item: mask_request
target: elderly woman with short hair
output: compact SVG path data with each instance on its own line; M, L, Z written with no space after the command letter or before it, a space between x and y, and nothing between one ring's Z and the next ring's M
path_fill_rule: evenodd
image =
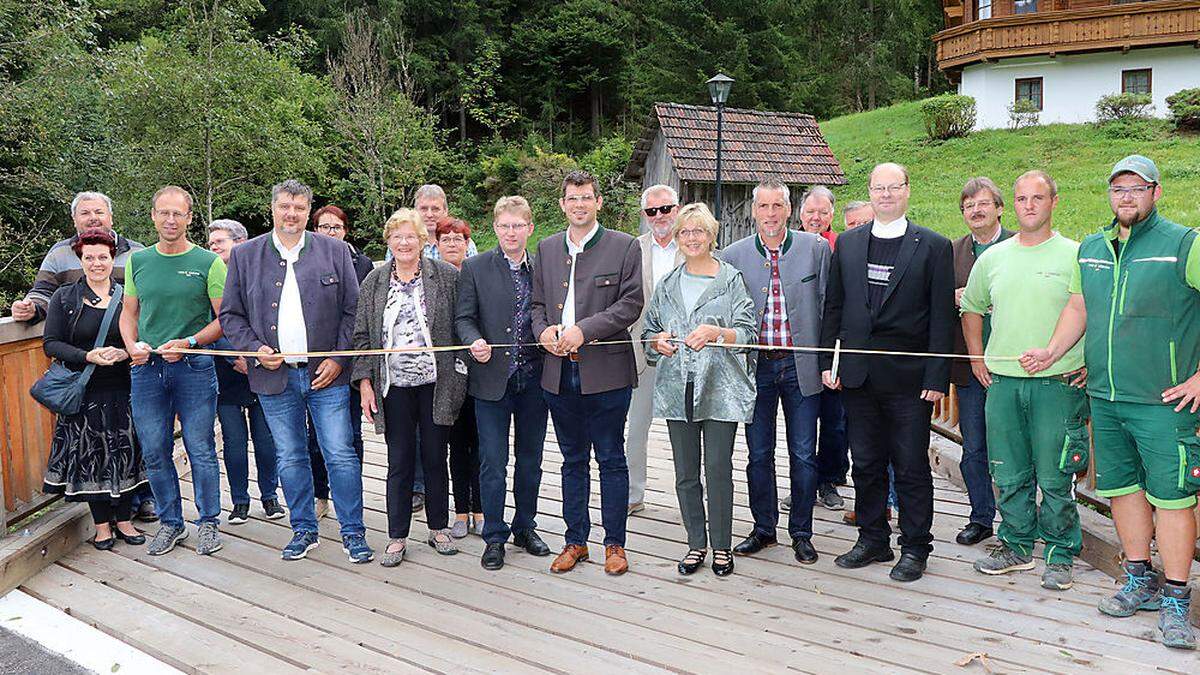
M756 394L753 369L745 347L731 348L723 344L753 344L757 339L754 305L738 269L713 257L719 225L703 202L682 207L671 232L686 260L660 280L650 302L642 335L648 360L658 367L654 395L654 416L667 419L676 475L676 491L690 549L677 566L681 575L693 574L704 562L709 542L714 548L712 569L719 577L732 573L734 566L731 549L733 492L732 453L738 423L751 422ZM707 519L700 476L702 460L707 494Z
M386 498L390 542L381 559L383 566L394 567L402 562L411 525L414 466L420 461L426 481L426 510L430 546L443 556L458 553L448 528L447 433L459 414L466 390L466 367L454 351L430 352L427 348L454 345L453 323L458 271L453 265L421 255L428 235L416 210L400 208L386 222L383 234L393 261L368 273L360 288L353 340L354 349L404 349L397 353L357 357L351 379L360 388L362 413L385 438L388 452Z

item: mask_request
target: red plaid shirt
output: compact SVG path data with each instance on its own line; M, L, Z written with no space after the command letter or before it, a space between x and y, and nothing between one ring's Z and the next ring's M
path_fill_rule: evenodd
M791 333L786 310L785 299L781 282L779 261L780 251L767 249L767 253L771 270L770 284L766 291L765 308L760 330L759 343L766 346L781 347L792 347Z

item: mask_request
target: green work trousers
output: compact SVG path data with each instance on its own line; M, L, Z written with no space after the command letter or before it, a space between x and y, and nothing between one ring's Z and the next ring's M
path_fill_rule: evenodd
M1036 539L1044 540L1046 563L1070 564L1082 547L1080 522L1073 494L1073 474L1066 468L1068 457L1087 450L1086 420L1089 413L1084 390L1069 386L1061 376L1023 378L993 375L993 382L988 391L985 409L990 469L999 492L997 504L1002 520L996 536L1007 546L1022 555L1031 556ZM1040 506L1036 496L1040 487L1042 496Z

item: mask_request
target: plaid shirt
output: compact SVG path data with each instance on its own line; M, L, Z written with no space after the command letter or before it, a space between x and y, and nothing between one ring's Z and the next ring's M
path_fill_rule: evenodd
M771 271L770 283L760 330L759 343L766 346L779 347L787 347L792 346L791 330L788 320L785 300L780 275L780 267L779 263L780 251L767 249Z

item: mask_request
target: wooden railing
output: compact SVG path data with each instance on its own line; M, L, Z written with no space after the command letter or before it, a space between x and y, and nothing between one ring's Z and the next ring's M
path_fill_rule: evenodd
M8 524L40 509L54 499L41 493L42 479L49 452L55 422L53 414L34 401L27 392L50 364L42 350L41 325L31 327L4 317L0 322L0 411L0 429L3 445L0 449L0 536L6 531Z
M973 21L939 32L933 38L936 44L938 65L943 70L960 68L973 63L1008 57L1041 55L1052 56L1062 53L1180 44L1200 45L1200 0L1165 0L1160 2L1117 4L1090 8L1017 15Z

